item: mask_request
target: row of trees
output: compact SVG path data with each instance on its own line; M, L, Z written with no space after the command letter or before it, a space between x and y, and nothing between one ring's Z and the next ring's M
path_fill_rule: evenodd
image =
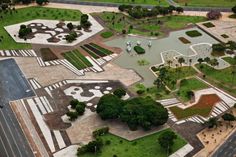
M144 7L140 6L124 5L120 5L119 8L119 10L123 12L127 12L131 17L138 18L153 17L159 15L163 15L172 14L174 10L175 11L179 13L183 12L183 8L179 7L170 6L168 7L162 7L158 6L151 8L153 9L148 9Z
M155 102L153 99L146 97L148 98L143 98L139 97L128 100L123 100L116 96L117 95L108 94L101 97L97 105L97 109L96 110L99 115L103 120L114 119L119 119L127 124L131 130L137 130L139 126L140 127L141 127L145 130L149 130L153 126L163 125L167 121L168 117L168 113L166 109L159 103Z

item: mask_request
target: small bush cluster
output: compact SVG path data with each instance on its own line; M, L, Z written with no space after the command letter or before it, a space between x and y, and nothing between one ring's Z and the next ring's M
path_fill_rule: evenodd
M19 35L18 33L19 38L24 38L31 33L32 33L32 29L26 26L26 25L22 25L20 26Z
M103 135L107 134L109 131L109 127L105 127L98 129L94 131L93 132L93 137L96 138Z
M68 114L66 114L70 119L72 121L76 120L78 117L79 116L83 115L85 111L85 108L86 106L84 102L80 102L76 99L72 99L74 100L71 100L70 104L72 109L75 109L75 111L70 111L66 113Z
M102 33L101 32L101 36L104 38L111 38L109 37L113 36L113 32L109 31L107 31Z
M203 23L204 26L208 28L211 28L216 26L210 22L205 22L207 23Z
M73 31L74 32L71 32L67 35L65 36L65 40L70 43L74 41L74 39L75 41L78 36L77 33Z

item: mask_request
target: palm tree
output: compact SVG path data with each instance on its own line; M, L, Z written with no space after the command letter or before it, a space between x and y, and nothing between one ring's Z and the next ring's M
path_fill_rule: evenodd
M214 118L209 118L208 121L205 122L205 126L206 124L209 129L212 128L216 127L217 129L218 125L218 122L216 117L212 117Z
M181 56L178 60L178 62L180 65L181 67L182 65L185 61L186 60L182 57Z
M189 59L189 65L190 67L192 63L192 59Z
M167 60L167 63L169 67L170 67L173 62L171 61L173 60Z

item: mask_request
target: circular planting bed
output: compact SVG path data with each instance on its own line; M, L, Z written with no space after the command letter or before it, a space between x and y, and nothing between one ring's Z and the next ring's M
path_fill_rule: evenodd
M135 46L134 49L137 54L144 54L145 52L145 50L140 46Z

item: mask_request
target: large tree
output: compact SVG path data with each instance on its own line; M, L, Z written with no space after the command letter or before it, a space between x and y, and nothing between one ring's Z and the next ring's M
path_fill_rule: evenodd
M117 96L110 94L106 95L104 95L99 101L97 107L97 112L103 120L110 119L120 119L124 122L127 123L131 130L135 130L139 127L141 127L146 130L150 129L153 125L154 126L162 125L167 122L168 118L168 114L167 109L166 109L159 103L148 97L146 98L139 97L124 101L117 97Z
M111 94L107 94L107 95L102 96L99 101L97 105L97 109L96 110L97 112L103 120L110 119L117 119L122 111L123 103L123 101L116 96Z
M158 139L158 143L159 143L161 147L167 151L167 157L171 151L172 147L174 144L174 140L177 139L177 135L172 131L166 131L164 132L160 135Z

